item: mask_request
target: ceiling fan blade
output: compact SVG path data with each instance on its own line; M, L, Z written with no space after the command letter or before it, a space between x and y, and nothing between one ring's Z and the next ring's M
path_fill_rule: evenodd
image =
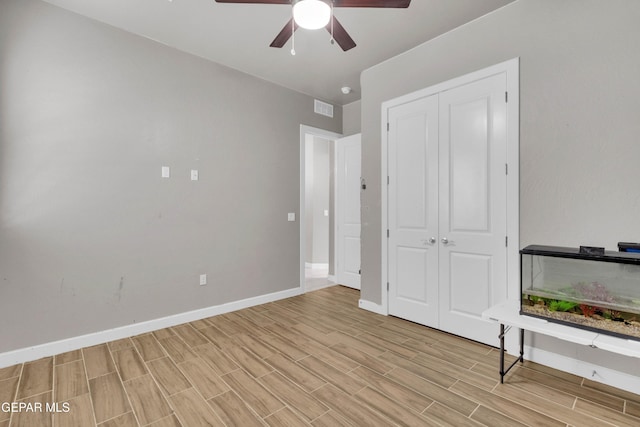
M411 0L334 0L334 7L361 7L384 8L406 8L410 6Z
M343 51L347 51L351 49L356 46L355 42L350 36L345 29L333 15L333 38L343 50ZM331 32L331 21L326 27L327 31Z
M282 48L287 42L291 37L294 31L298 29L298 25L292 22L293 18L292 17L275 38L270 45L270 47ZM292 28L293 25L296 28Z
M214 0L218 3L226 3L247 4L291 4L291 0Z

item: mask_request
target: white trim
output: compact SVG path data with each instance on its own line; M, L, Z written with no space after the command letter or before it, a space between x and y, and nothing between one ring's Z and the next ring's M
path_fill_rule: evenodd
M337 180L338 168L338 148L337 139L333 141L333 172L332 170L333 178L333 209L332 213L333 233L333 269L334 273L332 283L338 283L337 279L338 275L338 253L339 249L338 242L338 202L338 184ZM331 275L328 279L331 280Z
M508 166L507 185L507 234L508 238L507 257L507 300L515 300L520 301L520 258L519 254L520 244L520 215L519 211L520 203L520 158L519 154L520 138L520 119L519 114L520 110L519 87L520 76L519 71L519 58L515 58L500 64L506 71L508 99L507 112L507 162Z
M328 269L329 265L328 263L313 263L305 262L305 268L316 269Z
M334 284L336 284L337 283L336 276L334 275L328 275L328 280Z
M331 140L335 140L343 136L337 133L301 124L300 127L300 175L299 180L300 184L299 207L299 229L300 237L299 258L300 262L299 269L300 287L304 290L306 286L305 283L306 233L306 218L305 199L306 195L305 176L305 159L306 155L305 140L305 136L308 134Z
M381 131L381 231L381 305L381 310L380 314L388 315L388 241L387 237L388 221L388 189L387 180L389 175L388 166L388 133L387 126L389 122L388 110L393 106L392 101L382 103Z
M360 299L358 303L359 307L359 308L378 314L386 316L388 314L385 306L380 305L372 302Z
M633 393L638 393L638 377L630 374L625 373L601 366L582 361L581 360L533 347L525 346L525 359L556 369L617 388ZM505 379L508 383L508 375Z
M388 274L388 242L387 238L388 218L388 190L387 186L388 164L388 134L387 130L388 116L388 110L392 107L410 102L468 83L502 73L506 73L509 100L507 106L507 161L508 165L507 186L507 232L509 244L507 250L507 299L519 299L520 275L519 247L520 243L519 228L519 57L445 81L426 88L383 102L381 109L381 242L381 304L384 314L388 314L388 294L387 290Z
M3 353L0 353L0 368L35 360L90 346L104 343L190 322L201 319L250 307L300 295L304 292L301 287L291 289L222 304L139 323L124 326L62 340L47 343Z

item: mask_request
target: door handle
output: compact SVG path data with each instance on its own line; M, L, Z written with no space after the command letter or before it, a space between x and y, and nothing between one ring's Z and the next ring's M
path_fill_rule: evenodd
M441 242L445 245L449 244L450 243L447 237L443 237L441 240Z
M435 244L437 239L435 237L431 237L428 239L421 239L421 242L423 246L427 246L428 244L433 245Z

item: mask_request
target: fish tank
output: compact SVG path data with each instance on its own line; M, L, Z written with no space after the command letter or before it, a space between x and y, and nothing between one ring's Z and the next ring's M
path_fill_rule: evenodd
M520 314L601 333L640 341L640 253L608 251L597 248L572 248L536 245L531 245L521 250L521 303Z

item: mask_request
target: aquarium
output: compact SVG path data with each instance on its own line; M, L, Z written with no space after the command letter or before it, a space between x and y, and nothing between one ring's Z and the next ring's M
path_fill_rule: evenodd
M592 248L587 249L532 245L521 250L521 314L540 318L572 326L616 336L640 340L640 253L634 252L597 251Z

